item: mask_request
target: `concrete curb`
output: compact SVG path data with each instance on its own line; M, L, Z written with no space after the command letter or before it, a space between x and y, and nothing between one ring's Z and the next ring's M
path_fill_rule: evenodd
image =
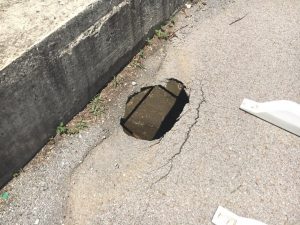
M147 37L153 33L154 29L167 19L183 4L185 0L157 0L153 1L147 0L143 1L137 0L114 0L110 1L97 1L39 43L35 45L21 56L0 71L0 100L1 104L0 113L0 188L11 178L13 174L26 164L47 142L51 136L55 135L56 128L61 121L67 122L83 108L112 77L124 67L143 45Z

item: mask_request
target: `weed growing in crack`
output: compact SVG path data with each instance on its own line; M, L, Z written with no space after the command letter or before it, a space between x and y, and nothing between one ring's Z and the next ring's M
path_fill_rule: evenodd
M123 83L123 79L117 76L114 76L113 81L112 79L112 84L113 88L117 88L118 87Z
M174 27L175 23L175 21L174 17L171 17L168 23L169 28L170 27Z
M145 69L145 68L141 62L134 62L132 63L135 68Z
M152 45L156 45L154 44L159 43L157 40L161 41L166 40L164 41L170 40L175 37L176 37L176 32L183 28L177 30L173 30L175 26L175 17L171 17L167 23L163 25L158 29L155 30L153 36L146 39L146 46L150 49L152 49ZM137 54L134 58L131 63L132 66L136 68L145 69L145 68L140 60L145 58L144 53L144 49L142 49L140 53ZM187 26L182 27L184 28L185 27Z
M153 39L149 38L147 38L146 43L147 45L151 45L153 41Z
M143 48L134 58L132 61L132 66L136 68L145 69L144 64L143 66L142 60L145 59L145 54Z
M13 174L14 179L15 178L19 176L23 171L24 173L24 170L22 168L20 169L16 172Z
M77 134L82 130L88 127L86 122L82 119L80 121L76 123L74 127L70 127L72 128L66 126L63 122L60 123L56 130L57 135L63 135L65 134L70 135Z
M143 49L138 53L138 57L141 57L139 58L145 59L145 54Z
M155 35L156 35L158 39L168 40L169 39L169 35L170 35L167 31L162 28L161 29L155 30Z
M8 192L2 192L4 193L0 194L0 201L1 199L0 203L2 200L4 202L8 200L10 196Z
M88 127L87 125L87 121L86 123L81 117L81 120L77 123L76 123L75 127L71 128L68 128L67 134L77 134L82 130Z
M56 129L56 134L60 135L67 134L68 133L68 129L64 124L62 121Z
M91 101L90 106L90 110L89 110L93 115L97 117L103 115L101 114L105 113L105 107L103 103L103 100L102 100L100 95L99 94Z
M88 127L87 125L87 121L86 123L82 118L76 125L76 127L78 130L82 130Z

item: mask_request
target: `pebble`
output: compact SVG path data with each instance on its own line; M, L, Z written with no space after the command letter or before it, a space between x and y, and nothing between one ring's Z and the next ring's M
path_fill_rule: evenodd
M190 4L185 4L186 8L188 8L188 9L192 7L192 5Z
M133 86L136 86L137 84L134 80L132 83Z

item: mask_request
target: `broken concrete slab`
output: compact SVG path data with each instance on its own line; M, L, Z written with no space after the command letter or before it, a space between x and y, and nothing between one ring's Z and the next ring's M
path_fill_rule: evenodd
M60 122L67 122L87 104L90 100L116 73L122 69L143 45L147 37L182 4L185 0L167 1L160 0L154 1L117 0L113 1L96 1L46 37L26 50L23 54L1 69L0 74L0 100L1 104L0 115L0 187L12 177L13 173L17 171L28 162L55 133L56 128Z

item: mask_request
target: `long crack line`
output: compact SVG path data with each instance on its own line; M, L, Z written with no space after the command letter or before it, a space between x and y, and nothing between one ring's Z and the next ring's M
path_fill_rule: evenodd
M153 183L151 184L150 188L151 188L156 184L168 177L168 176L171 172L173 168L173 163L174 159L182 153L182 151L184 148L190 137L191 132L194 126L197 124L200 117L200 111L201 105L205 103L206 101L206 99L204 93L202 85L200 91L201 91L201 95L202 99L201 100L198 104L195 110L196 110L196 117L194 118L194 122L190 125L187 132L186 133L184 141L182 143L179 148L178 152L172 155L172 156L163 166L159 167L162 168L168 165L170 165L168 170L166 173Z

